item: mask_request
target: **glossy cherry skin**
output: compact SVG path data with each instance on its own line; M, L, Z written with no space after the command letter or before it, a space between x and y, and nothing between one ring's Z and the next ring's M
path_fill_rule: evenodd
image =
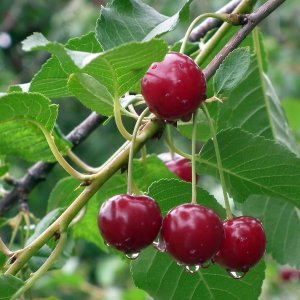
M176 175L181 179L187 182L192 182L192 169L191 162L187 159L177 154L174 154L173 156L169 153L162 153L158 155L158 158L161 159L169 170Z
M224 239L219 252L215 255L214 261L223 267L231 271L235 271L246 272L260 260L264 255L266 244L266 238L264 230L260 221L252 217L242 216L225 221L223 225L224 229Z
M151 244L158 234L162 223L162 219L159 206L157 204L153 199L147 196L133 195L121 194L123 195L117 195L104 202L99 211L98 220L98 227L103 238L107 244L127 254L136 253Z
M174 121L180 119L184 121L187 121L191 118L192 114L206 98L206 83L204 75L196 63L186 55L173 52L167 54L162 62L156 62L152 64L141 81L141 92L145 100L149 107L149 110L159 118L169 121Z
M223 239L223 228L221 219L211 209L195 204L183 204L171 210L164 218L161 231L161 236L165 243L167 252L178 262L185 265L200 265L212 258L219 249Z

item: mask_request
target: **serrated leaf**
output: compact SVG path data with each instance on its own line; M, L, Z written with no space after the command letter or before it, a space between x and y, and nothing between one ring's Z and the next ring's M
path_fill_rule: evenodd
M300 117L299 119L300 111L300 100L294 99L288 99L281 102L281 103L283 107L289 123L290 127L293 131L295 133L299 135L300 131Z
M217 136L223 168L223 170L229 191L235 201L245 201L251 194L261 194L281 198L300 208L299 192L300 194L300 159L283 146L260 136L256 136L248 132L236 128L226 130L219 132ZM198 172L208 173L219 178L215 152L211 138L203 147L198 158L197 168Z
M146 72L152 62L162 60L168 50L167 44L161 40L151 40L153 41L139 43L135 42L128 44L119 47L101 54L95 54L90 62L86 61L87 65L81 69L81 72L91 75L107 88L110 93L114 98L118 98L127 92L135 85L136 85Z
M242 207L243 215L250 215L259 218L263 223L267 238L267 251L278 263L283 265L288 264L293 267L300 268L300 210L289 203L275 198L257 195L254 195L249 197Z
M138 259L131 262L131 270L136 286L147 291L154 299L170 299L174 300L189 299L230 299L243 295L243 299L257 299L264 276L264 264L262 263L258 266L250 271L242 280L236 281L231 278L225 271L216 266L212 266L207 269L203 269L195 274L188 274L167 254L163 254L150 247L142 251ZM149 188L148 194L157 201L164 216L171 208L184 203L189 203L191 200L191 184L174 179L164 179L153 183ZM225 214L224 210L213 197L204 190L199 187L197 189L197 199L198 203L211 208L223 218L225 218Z
M77 73L73 74L69 77L68 86L72 94L79 99L81 103L96 113L101 114L105 116L109 116L113 115L113 108L114 104L112 95L108 92L107 88L98 81L91 76L87 74L83 73Z
M33 77L30 87L30 92L38 92L42 93L48 97L53 98L64 97L71 96L67 86L68 78L69 74L65 72L56 56L52 56L51 58L47 60L38 73ZM100 45L96 40L94 31L83 36L69 40L66 46L70 50L87 52L94 53L101 52L102 50Z
M242 48L238 48L232 51L224 60L220 66L217 70L213 79L214 91L216 96L224 97L228 95L234 87L235 88L239 84L244 77L249 68L250 64L250 47L244 47Z
M133 276L134 282L137 287L146 290L155 300L163 300L167 299L172 300L190 300L203 299L226 300L238 299L249 300L257 300L261 292L261 288L264 277L265 264L262 262L254 268L249 271L243 279L235 280L230 277L227 272L216 265L213 265L206 269L202 269L194 274L189 274L165 253L161 253L150 247L140 253L140 257L131 263L131 271Z
M179 11L171 17L166 16L161 14L146 4L139 0L114 0L111 4L101 9L100 16L97 22L96 29L97 38L101 45L106 50L119 46L122 44L134 41L146 41L170 31L174 29L178 22L187 18L189 6L192 0L187 0Z
M48 202L47 212L49 212L55 209L60 208L64 208L70 205L75 199L82 191L82 189L77 189L80 183L79 181L71 177L68 177L61 179L56 185L51 192Z
M0 300L10 300L14 293L18 291L18 289L22 287L24 284L24 282L20 279L12 275L8 274L0 274Z
M57 105L50 104L49 99L38 93L16 93L18 92L8 94L0 98L0 129L1 133L0 146L0 155L7 154L15 155L29 161L36 161L40 160L49 161L55 161L55 159L50 150L50 149L42 132L38 125L44 127L46 131L51 132L53 131L54 126L57 115ZM55 134L56 142L59 147L59 149L63 154L66 153L67 143L58 138L58 134Z

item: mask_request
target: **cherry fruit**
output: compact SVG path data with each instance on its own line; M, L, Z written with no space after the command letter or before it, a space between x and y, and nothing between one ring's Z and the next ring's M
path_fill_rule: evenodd
M196 63L190 58L183 54L172 52L166 55L165 59L161 62L157 62L152 64L141 81L141 91L143 96L149 107L150 111L160 118L169 121L180 120L187 121L191 118L192 114L206 98L206 83L204 75Z
M224 239L220 249L214 258L214 261L223 267L230 271L246 272L260 260L265 253L266 239L264 230L260 221L255 218L251 217L242 216L225 221L223 225L224 229Z
M151 244L158 234L162 223L162 219L159 206L157 204L153 199L147 196L131 195L124 194L122 195L117 195L104 202L100 209L98 217L98 226L101 234L106 243L129 256L139 252L143 248Z
M183 180L187 182L192 182L192 169L191 162L187 159L177 154L174 154L173 156L169 153L162 153L158 155L158 158L163 161L167 168L173 173Z
M288 282L296 282L300 281L300 270L289 268L284 268L280 270L280 277L283 281Z
M164 218L161 231L161 236L165 243L166 249L172 257L174 257L178 263L190 266L203 264L213 257L219 249L223 239L223 228L221 219L211 209L195 204L184 204L172 209Z

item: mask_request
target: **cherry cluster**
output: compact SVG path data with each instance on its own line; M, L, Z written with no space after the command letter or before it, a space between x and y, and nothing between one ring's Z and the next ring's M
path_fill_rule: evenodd
M260 222L254 218L244 216L230 219L223 222L215 212L209 208L196 204L184 204L171 209L163 219L159 207L153 199L148 196L130 195L124 194L112 197L105 202L100 209L98 219L98 225L102 236L107 244L124 253L130 258L136 258L142 249L152 244L159 235L160 242L155 245L159 250L168 252L179 264L183 265L188 269L193 267L197 269L204 266L212 260L227 270L239 272L246 272L261 259L265 251L266 240L264 230Z
M265 253L266 239L264 230L260 221L252 217L243 216L222 221L218 215L211 209L194 203L180 205L170 210L163 218L159 207L155 200L148 196L122 194L113 197L104 202L99 212L98 219L99 230L106 244L124 253L129 258L136 259L142 249L152 244L160 251L166 252L175 259L177 263L184 266L187 271L193 272L202 267L206 267L212 261L232 272L246 272L260 260ZM186 55L170 52L162 62L152 64L141 82L142 94L151 112L159 118L169 122L180 120L187 121L206 98L206 84L204 75L195 62ZM179 156L165 153L158 156L165 164L168 169L184 181L192 182L192 169L189 160Z

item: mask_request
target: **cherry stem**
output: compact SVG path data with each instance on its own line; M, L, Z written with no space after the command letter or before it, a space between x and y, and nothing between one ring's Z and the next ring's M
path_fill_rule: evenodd
M223 170L222 161L221 159L219 147L216 134L213 123L208 110L204 102L203 102L201 106L207 119L210 130L211 133L214 146L219 174L220 179L223 192L223 194L225 206L226 211L227 219L231 219L233 217L232 214L230 207L227 191L225 179Z
M174 145L173 139L171 131L171 129L170 125L167 125L166 128L166 141L170 154L173 160L174 156L174 151L172 146L170 145Z
M135 125L134 130L132 136L131 144L130 149L128 161L128 176L127 191L128 195L131 195L132 194L133 180L132 171L133 167L132 166L133 162L134 150L134 146L137 136L138 131L143 119L149 111L149 110L148 106L141 114L138 119Z
M13 255L13 252L11 251L10 250L5 244L1 238L0 239L0 253L1 251L4 255L9 257Z
M191 161L192 159L192 155L186 153L181 150L174 145L172 137L170 140L171 133L170 131L170 136L167 131L167 134L165 136L165 140L170 151L171 155L175 153L179 154L179 155L188 159ZM167 130L171 131L171 129L169 126L169 130L167 126Z
M97 173L99 170L99 168L95 168L87 164L83 161L70 149L67 152L68 158L74 162L77 166L86 172L91 173Z
M184 53L186 45L189 39L191 33L197 22L199 22L207 18L215 18L222 21L231 23L235 24L237 20L237 15L235 15L224 13L205 13L207 14L203 14L195 18L188 28L183 39L179 53Z
M191 202L192 204L196 204L197 202L197 196L196 183L197 185L196 178L196 142L197 124L197 119L198 109L194 112L193 116L193 120L192 139L192 198Z

